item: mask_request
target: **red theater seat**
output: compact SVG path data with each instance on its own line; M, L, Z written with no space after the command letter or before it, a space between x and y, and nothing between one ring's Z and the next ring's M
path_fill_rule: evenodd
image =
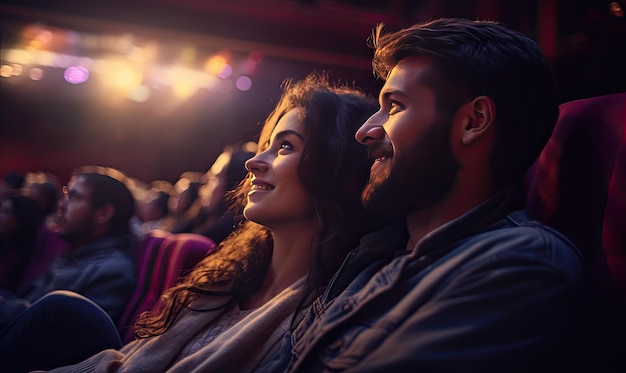
M586 371L626 371L619 356L625 351L626 329L626 92L568 102L561 105L559 119L549 142L526 176L527 198L526 208L541 221L559 230L571 239L586 256L591 290L590 310L586 320L582 351L586 354Z

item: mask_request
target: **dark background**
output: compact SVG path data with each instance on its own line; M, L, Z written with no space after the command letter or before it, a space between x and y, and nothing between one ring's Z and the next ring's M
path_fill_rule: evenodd
M0 78L0 177L13 170L51 172L66 182L71 170L79 165L94 164L115 167L145 182L161 178L174 183L184 171L205 172L226 145L254 139L261 124L278 99L284 78L300 78L314 70L328 72L333 79L356 84L375 96L382 83L373 78L370 62L371 53L365 42L375 23L384 22L393 30L432 18L454 16L497 20L528 34L538 41L554 67L561 89L561 102L626 90L626 19L618 10L626 7L626 1L576 0L571 1L543 0L516 1L506 0L389 0L385 1L333 0L206 0L12 1L3 0L0 6L2 51L16 46L25 27L35 24L97 35L131 34L138 40L151 40L172 47L192 44L201 55L228 48L236 59L258 50L264 57L251 77L254 85L249 91L210 92L201 90L183 102L175 101L167 91L153 93L149 101L141 103L111 97L96 88L97 80L91 79L82 85L70 85L63 81L61 69L45 68L45 78L37 82L24 77Z

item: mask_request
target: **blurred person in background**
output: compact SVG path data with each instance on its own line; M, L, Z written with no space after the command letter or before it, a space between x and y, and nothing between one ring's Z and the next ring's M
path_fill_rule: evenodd
M0 182L0 198L10 195L21 194L23 187L25 183L25 173L18 171L9 171Z
M169 205L170 191L172 186L169 182L162 180L157 180L152 182L150 188L142 193L142 195L136 200L137 204L136 213L132 221L133 231L139 240L143 239L151 230L157 230L172 231L174 222L174 218L170 215Z
M77 324L60 324L50 321L58 311L73 319L72 311L81 316L82 312L77 306L68 312L51 308L42 313L38 303L54 290L71 291L83 295L87 300L107 314L111 323L119 317L136 284L135 265L131 257L132 246L135 242L128 224L134 210L134 198L124 182L125 176L117 170L103 167L86 167L76 169L65 192L65 197L60 203L57 216L58 235L70 245L68 251L53 262L46 274L33 281L30 287L11 297L7 297L0 309L3 330L0 334L0 359L3 363L17 360L23 363L25 356L15 354L16 349L22 348L24 343L30 344L29 339L35 336L43 342L49 342L66 334L72 334L72 327L83 333L86 326ZM77 338L76 343L90 343L86 336L86 341Z
M53 174L41 172L33 172L26 175L25 193L30 197L36 200L41 207L44 215L44 223L40 225L39 231L37 233L36 245L33 256L23 277L16 293L22 293L25 289L29 288L35 279L45 274L54 260L59 256L66 252L69 245L59 237L56 221L56 214L58 207L58 203L62 196L60 183L57 177Z
M243 145L228 145L217 158L210 169L204 176L205 181L199 192L199 197L190 208L185 220L180 223L175 233L190 232L201 234L210 238L218 244L230 234L236 225L237 217L232 211L228 211L227 195L244 179L247 173L245 162L253 156L257 145L251 142Z
M0 294L8 295L17 291L35 255L35 250L39 231L44 223L44 214L42 208L35 199L22 195L10 194L0 200Z
M26 176L26 182L25 184L26 194L38 201L42 208L46 218L46 225L50 230L55 231L57 230L55 218L58 206L58 203L62 196L61 185L58 179L55 175L48 173L38 172L36 173L28 173Z
M180 233L184 232L190 216L195 214L190 210L199 197L200 190L202 186L202 173L196 172L188 171L183 173L171 189L168 203L173 226L170 230L174 233Z

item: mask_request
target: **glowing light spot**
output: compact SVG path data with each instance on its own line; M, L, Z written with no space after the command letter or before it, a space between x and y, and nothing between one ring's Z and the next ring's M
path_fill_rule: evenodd
M224 79L229 78L232 74L232 67L229 65L224 65L223 69L217 74L220 78Z
M104 71L102 71L104 81L112 88L119 89L126 92L130 92L139 86L143 80L142 72L132 64L124 60L112 60L106 62L104 66L99 67L104 67Z
M23 71L23 67L19 64L12 64L13 71L12 74L14 76L19 76L21 75Z
M146 86L144 85L140 85L135 89L127 96L130 100L138 102L146 102L149 98L151 94L151 93L150 89Z
M247 91L251 88L252 84L252 80L247 76L242 76L238 77L235 83L235 86L241 91Z
M217 75L218 74L222 71L227 64L227 61L225 57L220 55L216 55L208 59L206 63L205 64L205 71L209 72L209 73Z
M42 48L43 44L40 40L31 40L29 44L28 45L31 49L36 50L38 50Z
M22 49L9 49L3 57L8 61L23 64L30 64L33 60L33 53Z
M11 77L13 73L13 67L9 65L2 65L0 68L0 76L3 77Z
M194 94L197 90L197 87L195 87L189 84L181 83L176 83L172 85L172 89L174 93L177 98L184 99L189 97Z
M28 75L31 80L37 81L42 79L44 75L44 71L40 68L38 67L34 67L30 69Z
M70 66L65 70L64 74L64 78L68 83L73 84L77 84L84 83L88 79L89 75L89 71L85 68L81 66Z

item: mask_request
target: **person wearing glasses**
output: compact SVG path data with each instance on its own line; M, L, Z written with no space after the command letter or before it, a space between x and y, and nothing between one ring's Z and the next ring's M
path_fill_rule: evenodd
M55 291L70 291L82 295L102 309L111 319L103 318L103 329L119 317L136 284L135 267L131 254L135 242L130 231L129 221L134 212L134 199L124 181L126 176L115 169L95 166L76 169L68 186L63 188L64 198L60 201L56 217L59 237L69 244L69 250L53 262L46 274L34 280L30 286L19 293L0 299L0 356L10 350L5 346L16 346L35 330L46 330L38 335L41 339L54 338L69 332L69 328L81 328L80 322L71 325L55 325L39 315L52 314L55 310L44 313L37 312L38 300L55 295L49 293ZM80 315L80 306L71 310ZM111 335L113 341L120 336Z

